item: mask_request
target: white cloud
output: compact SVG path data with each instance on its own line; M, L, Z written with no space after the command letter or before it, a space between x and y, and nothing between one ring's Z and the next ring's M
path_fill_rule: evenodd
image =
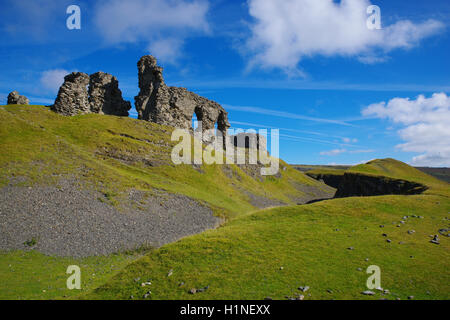
M354 143L358 142L358 139L354 138L343 137L342 140L345 143Z
M333 156L343 153L347 152L347 150L345 149L332 149L334 150L324 151L320 152L320 155Z
M176 38L166 38L168 39L163 39L155 41L150 44L148 48L151 53L156 57L162 61L168 62L173 64L179 57L181 53L181 49L183 44L183 40Z
M338 149L332 149L334 150L324 151L320 152L320 155L333 156L334 156L345 153L354 154L367 153L371 153L376 151L372 149L360 149L356 150Z
M256 20L250 26L252 35L247 43L247 47L254 55L251 65L259 65L263 67L277 67L287 70L293 70L303 58L317 55L326 56L353 56L365 63L374 63L384 61L386 53L392 50L400 48L407 49L413 47L422 39L434 34L443 29L444 25L440 21L430 20L416 24L407 20L402 20L378 30L369 30L366 24L367 18L366 9L372 3L368 0L343 0L338 3L332 0L249 0L249 14ZM383 12L381 7L382 20L383 22Z
M179 53L184 40L194 32L203 33L209 32L209 27L206 17L209 7L209 3L205 0L195 0L191 1L183 0L129 0L127 1L117 0L102 3L96 7L96 16L95 20L99 31L108 43L120 43L144 41L148 43L148 47L157 58L172 62Z
M46 0L21 1L15 0L2 0L2 9L0 12L0 29L16 39L12 41L24 41L28 42L35 40L44 41L56 37L54 32L59 21L53 17L64 14L69 1L67 0L56 1Z
M400 137L406 142L397 146L403 151L423 153L414 157L411 162L413 165L434 166L450 166L450 97L443 93L434 93L429 99L420 94L414 101L407 98L396 98L392 99L388 102L382 102L370 105L362 111L363 115L374 115L380 118L385 118L403 126L398 132Z
M56 69L52 70L48 70L43 72L40 79L41 86L46 90L52 93L56 93L61 85L63 84L65 76L70 73L69 71L62 69Z

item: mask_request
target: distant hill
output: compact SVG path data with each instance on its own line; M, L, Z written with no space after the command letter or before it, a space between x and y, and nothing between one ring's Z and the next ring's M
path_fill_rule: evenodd
M436 178L446 182L450 183L450 168L446 168L444 167L440 168L428 167L415 167L418 169Z
M443 168L427 167L414 167L417 169L436 178L446 182L450 182L450 168L442 167ZM323 170L327 169L332 170L347 170L352 166L340 165L303 165L291 164L292 167L303 172L314 170Z

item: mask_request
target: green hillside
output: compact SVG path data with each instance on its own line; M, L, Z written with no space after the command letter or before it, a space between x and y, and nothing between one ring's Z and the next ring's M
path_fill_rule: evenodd
M257 209L250 202L249 193L254 196L267 198L288 204L296 204L301 197L307 199L314 189L328 191L327 187L297 171L281 161L279 177L254 178L245 166L229 165L203 165L197 169L189 165L173 165L170 158L171 151L176 142L170 142L172 128L130 118L93 114L70 117L61 116L42 106L0 106L0 143L3 151L0 155L0 186L16 180L25 185L36 183L56 184L61 177L74 176L82 183L101 191L113 204L120 203L122 194L131 188L150 192L155 188L185 195L204 202L211 206L217 214L227 217Z
M209 205L217 215L227 218L221 227L181 239L156 249L77 259L49 257L33 251L0 252L0 297L12 299L78 298L83 299L263 299L267 297L278 299L294 298L301 294L304 299L406 299L412 295L416 299L450 299L450 275L448 268L450 245L448 238L438 231L449 228L450 196L449 184L435 179L393 159L378 160L350 168L349 171L420 182L430 187L423 195L397 195L332 199L305 205L297 205L298 201L321 191L330 191L326 186L282 162L279 176L262 178L254 175L252 169L245 166L173 166L168 157L174 143L170 141L170 128L134 119L90 114L72 117L60 116L41 106L0 106L0 144L3 151L0 155L0 185L12 184L27 186L39 184L58 184L58 179L67 176L76 177L82 188L93 188L101 191L112 205L120 207L124 200L123 194L131 188L149 192L157 188L185 195ZM381 286L390 291L384 295L376 289L374 296L362 295L368 275L365 271L370 264L381 268ZM81 292L66 290L66 270L68 263L82 266L83 288ZM249 194L289 205L259 210L253 205ZM430 243L433 235L439 235L440 244ZM299 290L300 286L311 287L306 293Z
M413 196L387 196L364 198L349 198L329 200L308 205L271 209L236 219L220 229L193 236L163 247L129 265L110 281L81 298L98 299L142 299L147 291L152 290L149 299L263 299L267 297L282 300L300 293L307 299L393 299L413 296L417 299L450 299L450 277L447 264L450 257L450 245L448 239L442 239L440 245L431 244L429 234L435 234L439 228L448 227L448 220L444 220L450 209L450 201L446 198L428 195ZM390 295L381 295L379 291L372 297L362 295L368 276L365 271L369 265L378 265L381 269L381 287L390 291ZM194 294L188 292L193 288L197 289L209 286L206 291ZM297 289L301 286L309 286L310 290L303 294ZM151 286L142 288L139 280L152 282ZM405 214L409 216L403 226L397 227ZM407 230L415 230L415 234L409 235ZM167 277L169 270L173 270L173 276ZM389 237L382 237L383 232Z
M399 195L334 199L307 205L278 208L261 211L235 219L222 228L184 239L155 251L128 266L109 282L83 297L91 299L116 299L143 298L145 291L152 290L147 299L261 299L268 297L275 299L284 299L301 294L307 299L405 299L413 297L417 299L450 299L450 275L447 264L450 258L450 244L447 237L437 231L449 228L449 214L450 210L449 185L434 179L398 161L388 159L372 161L368 164L349 169L378 175L385 171L392 178L403 179L410 178L425 184L431 189L426 194L405 196ZM374 296L362 295L368 275L364 272L369 265L378 265L381 269L381 287L390 291L387 295L378 290ZM152 280L151 288L141 288L135 278ZM188 293L192 289L207 287L206 291L194 294ZM429 242L437 233L440 237L440 245ZM310 286L306 294L299 291L298 286ZM168 270L173 270L173 276L167 277Z
M32 188L43 185L59 186L61 179L76 179L79 188L97 190L103 195L100 200L120 209L126 204L128 191L132 189L151 194L156 190L185 195L211 208L215 215L227 219L258 210L258 201L266 205L294 204L332 192L330 188L304 175L281 161L279 175L272 177L257 176L258 169L251 166L223 165L197 166L184 165L174 166L170 159L170 153L175 143L169 140L173 128L135 119L94 114L66 117L55 113L43 106L29 106L9 105L0 107L0 148L0 188L10 185ZM69 263L83 266L83 290L89 290L103 283L124 266L144 254L147 249L130 252L118 252L109 256L80 258L62 258L46 256L30 248L23 251L10 251L0 252L0 299L42 299L77 295L79 292L66 290L66 270Z
M427 185L430 189L424 192L427 193L436 193L449 195L449 191L448 184L444 183L440 180L429 175L400 161L389 158L387 159L381 159L373 160L365 164L362 164L351 167L347 172L361 173L364 174L375 175L415 182Z
M390 158L385 159L376 159L363 164L356 165L344 170L345 169L321 168L316 168L306 171L306 175L315 176L325 175L332 176L341 176L345 173L357 173L365 175L380 176L394 179L398 179L423 184L430 188L424 193L433 194L439 194L450 195L449 191L448 184L419 170L400 161Z

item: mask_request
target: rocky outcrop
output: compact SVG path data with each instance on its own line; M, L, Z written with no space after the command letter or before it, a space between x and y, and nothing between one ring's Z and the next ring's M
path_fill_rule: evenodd
M64 83L60 88L54 104L51 108L54 111L61 114L70 116L79 114L90 113L90 106L88 96L87 86L89 83L89 77L86 73L78 72L72 72L72 73L64 77Z
M337 189L343 179L343 175L341 174L332 174L312 173L306 172L306 174L314 179L321 181L330 186Z
M15 91L13 91L8 95L7 100L7 104L9 105L16 104L23 105L27 105L29 104L29 100L28 98L24 96L19 94L19 92Z
M410 195L422 193L429 188L421 184L409 181L399 179L395 179L381 176L373 176L356 173L345 173L342 178L334 198L338 198L354 196L364 196L387 195Z
M140 92L135 98L135 104L139 119L150 121L160 124L173 126L177 128L188 129L192 129L192 118L195 113L198 121L202 121L202 129L203 131L215 128L217 123L217 129L225 135L227 130L230 126L228 119L228 115L224 108L217 103L202 97L184 88L176 87L170 87L165 84L162 73L163 69L157 65L157 60L152 56L148 55L142 57L137 64L138 68L139 84Z
M121 91L119 87L118 79L110 74L102 72L98 72L90 75L89 88L89 96L90 112L104 114L120 116L128 116L128 112L131 108L130 102L123 100Z
M90 76L85 73L79 72L73 72L65 77L63 85L59 89L58 95L52 108L52 110L61 114L70 116L79 114L94 113L121 116L128 116L128 111L131 107L130 102L123 100L117 79L112 75L102 72L95 73ZM89 91L87 87L89 84Z

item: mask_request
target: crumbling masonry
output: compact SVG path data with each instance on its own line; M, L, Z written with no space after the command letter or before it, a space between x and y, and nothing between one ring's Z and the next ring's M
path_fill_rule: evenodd
M128 116L128 111L131 107L130 102L123 100L121 91L120 91L116 77L103 72L99 72L95 73L90 76L85 73L79 72L74 72L65 76L63 85L59 89L58 95L52 108L52 110L61 114L70 116L79 114L94 113L121 116ZM89 90L86 88L89 84Z
M217 129L226 137L226 132L230 125L228 121L228 114L222 106L215 102L202 97L181 87L170 87L166 85L162 74L163 68L157 65L157 59L150 55L142 57L137 64L138 68L139 84L140 92L135 98L135 104L139 119L151 121L159 124L168 125L178 128L185 129L192 129L192 120L194 113L198 121L202 121L202 131L213 129L217 123Z

